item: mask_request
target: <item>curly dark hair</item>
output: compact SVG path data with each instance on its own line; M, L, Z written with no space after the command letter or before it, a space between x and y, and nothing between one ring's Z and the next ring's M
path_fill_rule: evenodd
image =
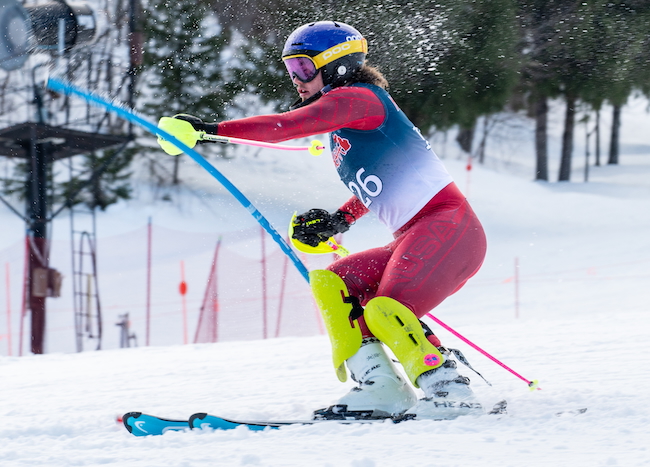
M387 81L380 71L375 67L371 66L367 64L363 64L359 70L353 75L350 82L355 83L362 83L375 85L383 89L388 89L389 85Z

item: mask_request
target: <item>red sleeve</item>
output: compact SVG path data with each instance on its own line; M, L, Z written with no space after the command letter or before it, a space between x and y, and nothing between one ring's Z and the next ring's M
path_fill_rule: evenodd
M339 210L349 214L353 217L351 219L350 216L346 216L346 220L347 220L349 224L353 224L355 220L357 220L364 215L370 211L356 196L352 196L349 200L344 203L339 209Z
M361 130L374 130L383 123L385 116L385 111L382 103L371 89L360 87L342 87L333 89L316 101L304 107L284 113L258 116L222 122L218 124L218 135L227 136L270 142L279 142L304 137L328 133L341 128L347 128Z

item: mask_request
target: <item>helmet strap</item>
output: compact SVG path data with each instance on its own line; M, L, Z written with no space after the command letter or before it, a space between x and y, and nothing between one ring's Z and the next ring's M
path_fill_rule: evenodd
M288 110L295 110L301 108L314 102L324 95L328 93L332 88L333 86L327 85L319 91L307 99L303 101L299 99L290 106Z

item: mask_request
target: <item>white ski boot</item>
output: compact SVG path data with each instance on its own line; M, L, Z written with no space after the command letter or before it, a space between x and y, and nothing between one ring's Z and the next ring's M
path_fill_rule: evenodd
M469 386L470 380L466 377L458 374L456 362L445 355L445 361L442 366L424 373L417 378L417 383L424 392L425 397L403 415L407 418L444 420L445 419L453 419L465 415L480 415L484 413L483 409Z
M353 378L359 385L353 388L336 403L338 404L329 409L344 411L353 416L353 412L366 412L372 418L384 418L392 415L401 414L417 402L417 396L406 379L399 375L392 362L387 355L380 341L374 338L366 338L358 352L346 361ZM364 415L357 418L366 418ZM344 410L343 406L348 406Z

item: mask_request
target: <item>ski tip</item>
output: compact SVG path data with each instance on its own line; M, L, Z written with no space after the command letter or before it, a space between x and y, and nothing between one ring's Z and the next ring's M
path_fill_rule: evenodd
M208 413L196 413L192 415L191 415L189 419L189 425L191 429L196 429L199 425L200 424L194 422L198 420L199 422L203 420L207 417Z
M125 427L129 432L129 433L133 433L133 428L129 421L132 418L138 418L143 414L140 412L131 412L124 414L121 418L121 420ZM120 417L118 417L119 421Z

